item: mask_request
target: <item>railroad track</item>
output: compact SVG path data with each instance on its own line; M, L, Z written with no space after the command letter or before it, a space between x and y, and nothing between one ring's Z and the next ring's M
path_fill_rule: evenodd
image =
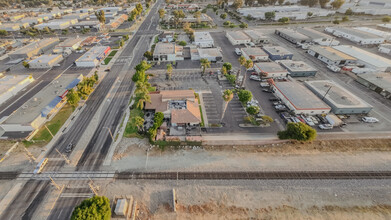
M257 172L121 172L116 174L116 179L147 179L154 180L152 179L161 180L230 180L245 179L243 180L259 179L331 179L391 179L391 171L357 171L351 172L327 171L321 172L317 171L311 172L312 171L306 172L302 171L296 172L268 172L261 171Z
M16 179L18 177L19 173L17 172L0 172L0 180L5 180Z

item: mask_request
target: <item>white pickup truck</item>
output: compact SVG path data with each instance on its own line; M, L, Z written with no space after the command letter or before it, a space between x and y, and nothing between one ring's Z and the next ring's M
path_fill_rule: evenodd
M337 66L333 65L328 65L327 68L336 73L341 71L341 68Z

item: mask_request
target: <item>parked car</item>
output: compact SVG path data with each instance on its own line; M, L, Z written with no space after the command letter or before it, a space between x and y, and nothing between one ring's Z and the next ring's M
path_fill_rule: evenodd
M333 126L330 124L320 124L319 127L320 129L325 130L329 130L333 129Z
M242 54L241 50L239 48L235 48L235 51L236 55L241 56Z
M259 76L251 75L250 78L250 80L259 81L261 81L261 78Z
M376 123L380 121L376 118L372 117L363 117L362 120L363 122L368 123Z
M310 117L306 117L302 116L302 117L309 126L315 126L315 123L313 121Z
M281 105L284 104L280 101L278 101L276 102L271 103L275 106L277 105Z
M271 93L273 92L269 89L262 89L263 92Z
M341 71L341 68L337 66L333 65L328 65L327 68L336 73Z
M276 97L273 97L269 98L269 101L280 101L280 99Z
M260 75L256 72L251 72L251 75L259 76Z

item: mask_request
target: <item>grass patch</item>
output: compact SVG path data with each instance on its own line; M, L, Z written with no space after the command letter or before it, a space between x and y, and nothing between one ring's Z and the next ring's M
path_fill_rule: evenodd
M45 124L49 129L52 133L54 135L58 132L61 127L69 117L75 109L75 108L71 106L67 103L54 117L53 119ZM33 138L33 140L38 141L49 141L53 138L52 137L44 125L43 127L41 127L37 133Z
M137 126L135 126L133 122L133 118L139 116L143 118L144 118L144 113L142 110L135 108L130 111L130 116L125 128L124 135L124 137L130 138L133 137L142 137L142 136L138 134L138 130Z
M108 57L104 59L104 65L106 65L111 61L112 57Z
M113 57L118 51L117 50L113 50L109 55L109 57Z
M156 87L149 87L148 90L150 92L155 92L156 91Z
M199 105L200 112L201 116L201 121L202 119L200 126L203 127L204 127L205 123L204 125L204 119L201 105Z
M27 148L34 144L32 141L23 140L22 143L22 145L23 143L26 148Z

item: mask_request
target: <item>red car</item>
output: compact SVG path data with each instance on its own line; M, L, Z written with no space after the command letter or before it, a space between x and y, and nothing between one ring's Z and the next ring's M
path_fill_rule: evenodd
M251 75L255 75L258 76L259 74L255 72L252 72Z

